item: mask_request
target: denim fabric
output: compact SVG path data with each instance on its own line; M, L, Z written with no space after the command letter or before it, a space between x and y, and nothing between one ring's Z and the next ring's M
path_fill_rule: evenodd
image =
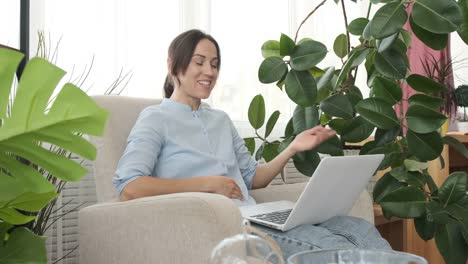
M255 224L252 223L252 226L269 235L277 242L281 249L285 260L290 256L296 253L307 250L334 249L376 249L391 250L390 246L386 240L382 238L375 226L360 218L348 216L336 216L323 223L317 225L305 224L284 232Z

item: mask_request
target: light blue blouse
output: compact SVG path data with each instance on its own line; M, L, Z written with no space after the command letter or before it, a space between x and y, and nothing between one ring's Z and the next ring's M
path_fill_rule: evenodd
M163 99L160 105L150 106L142 111L129 135L126 148L119 162L113 182L119 194L127 184L142 176L150 176L167 179L180 179L211 175L219 175L232 178L241 188L244 199L243 201L232 199L238 205L244 205L256 203L248 194L248 189L251 189L252 180L256 172L257 163L252 157L245 146L243 140L238 134L232 122L226 113L202 104L198 110L192 111L190 106L168 99Z

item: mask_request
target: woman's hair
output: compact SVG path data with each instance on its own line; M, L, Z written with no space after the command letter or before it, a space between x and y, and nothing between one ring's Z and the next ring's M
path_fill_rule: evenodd
M184 75L189 65L196 47L201 40L206 39L210 41L215 45L217 52L217 67L219 71L221 63L221 59L219 46L216 40L211 36L197 29L193 29L180 34L172 41L169 47L168 52L168 58L171 62L170 71L167 75L164 85L164 94L165 98L169 98L172 94L174 90L174 85L172 75L176 80L174 81L180 82L177 76L181 73Z

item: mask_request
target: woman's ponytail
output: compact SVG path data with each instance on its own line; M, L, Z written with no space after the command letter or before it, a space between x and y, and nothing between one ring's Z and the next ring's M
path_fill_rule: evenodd
M174 90L174 87L172 79L170 75L168 73L167 75L164 84L164 94L165 98L170 98Z

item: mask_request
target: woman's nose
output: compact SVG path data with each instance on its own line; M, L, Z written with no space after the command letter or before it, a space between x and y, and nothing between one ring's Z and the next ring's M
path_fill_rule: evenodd
M203 73L210 76L214 76L216 73L216 69L212 67L213 66L209 63L206 63L203 68Z

